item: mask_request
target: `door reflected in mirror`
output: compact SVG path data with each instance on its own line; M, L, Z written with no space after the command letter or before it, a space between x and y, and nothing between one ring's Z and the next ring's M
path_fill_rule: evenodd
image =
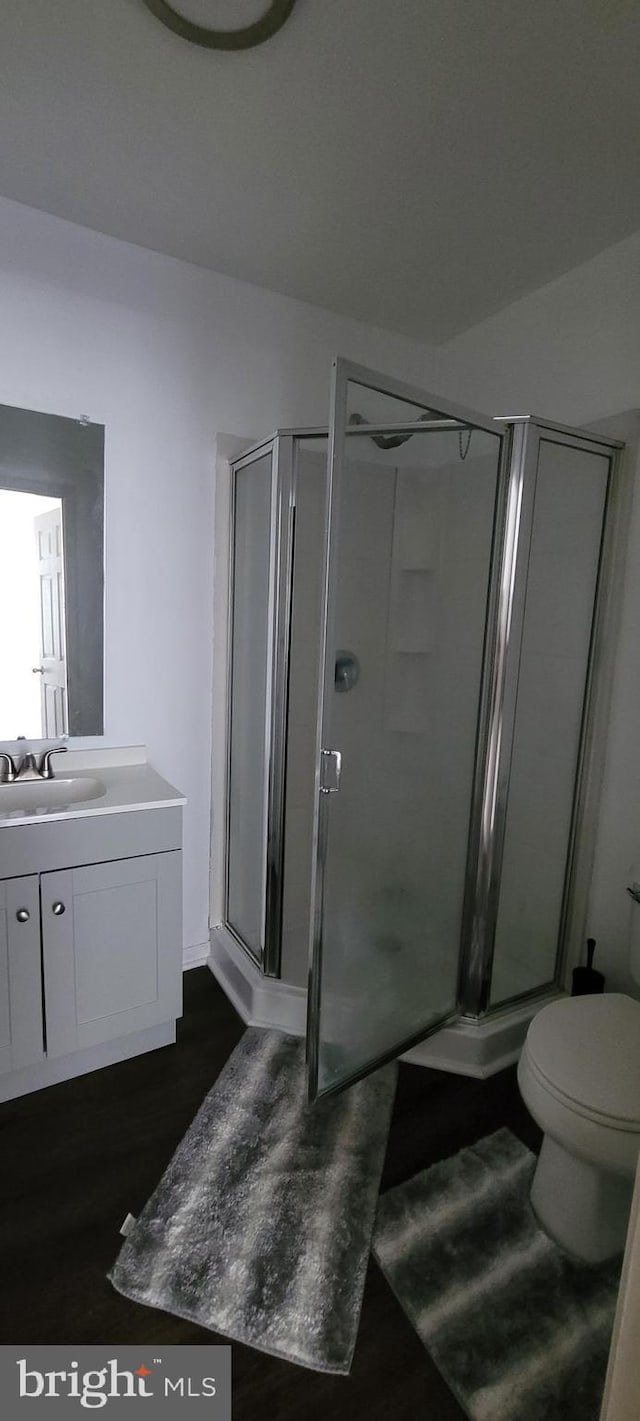
M3 649L3 728L14 727L13 736L26 732L33 738L53 738L68 734L64 567L62 513L62 499L0 489L0 644Z

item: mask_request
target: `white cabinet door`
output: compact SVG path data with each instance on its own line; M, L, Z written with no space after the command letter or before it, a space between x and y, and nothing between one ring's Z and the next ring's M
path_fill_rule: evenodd
M42 874L41 881L47 1056L57 1057L162 1023L181 1015L182 934L181 925L181 853L176 851Z
M43 1034L39 891L37 874L0 882L0 1073L16 1071L44 1059Z

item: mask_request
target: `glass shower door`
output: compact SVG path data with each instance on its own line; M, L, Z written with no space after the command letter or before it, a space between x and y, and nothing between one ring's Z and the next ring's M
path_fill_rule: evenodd
M287 585L292 534L291 461L278 436L233 462L230 563L230 605L227 728L227 811L225 869L224 926L266 975L279 976L282 906L282 846L280 830L285 774L286 665L278 650L288 639L289 598L281 592Z
M234 471L232 502L231 651L229 685L228 810L226 880L226 922L246 949L261 963L264 955L267 883L268 764L270 727L264 720L270 701L269 680L271 672L273 628L272 599L273 569L272 529L274 496L273 451L271 447L239 464Z
M339 360L335 367L328 482L324 634L317 744L316 866L313 887L312 961L307 1022L309 1093L312 1100L348 1085L455 1018L479 709L483 695L483 661L503 432L490 421L458 409L434 408L430 398Z

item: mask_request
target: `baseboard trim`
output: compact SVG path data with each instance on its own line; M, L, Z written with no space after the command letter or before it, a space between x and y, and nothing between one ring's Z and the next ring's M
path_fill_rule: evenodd
M207 965L210 951L210 942L207 940L201 943L185 946L183 950L183 971L187 971L197 967Z

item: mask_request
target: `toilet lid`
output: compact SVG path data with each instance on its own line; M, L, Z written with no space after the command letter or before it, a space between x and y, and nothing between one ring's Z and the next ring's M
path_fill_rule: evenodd
M541 1076L547 1080L552 1090L565 1096L583 1111L601 1117L608 1117L623 1128L640 1130L640 1003L625 995L608 993L600 995L567 998L551 1003L535 1016L529 1028L526 1045L528 1054Z

